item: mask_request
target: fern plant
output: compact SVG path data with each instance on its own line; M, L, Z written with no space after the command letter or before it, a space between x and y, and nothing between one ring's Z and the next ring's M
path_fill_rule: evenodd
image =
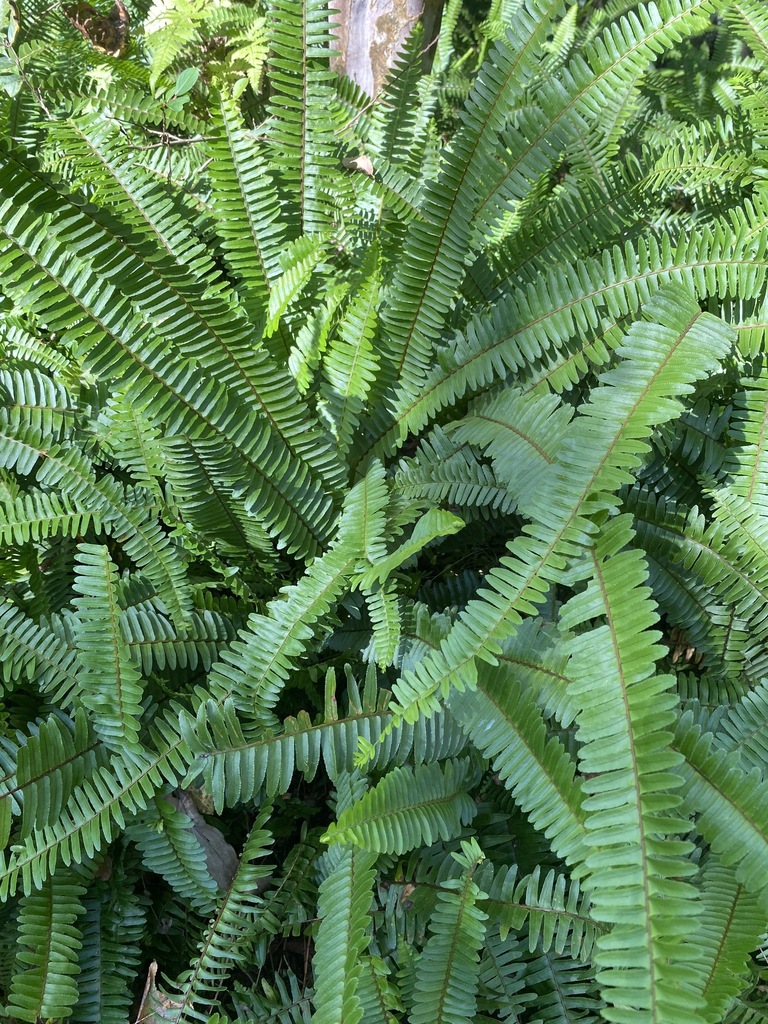
M765 130L768 107L768 22L759 0L673 0L572 5L544 0L494 3L480 25L449 3L431 71L423 73L421 32L415 29L375 102L332 73L333 23L324 0L264 0L260 4L180 1L131 10L130 38L116 57L47 5L5 9L0 164L0 823L4 1017L12 1021L364 1024L606 1020L632 1024L744 1023L764 1017L768 797L766 763L768 609Z

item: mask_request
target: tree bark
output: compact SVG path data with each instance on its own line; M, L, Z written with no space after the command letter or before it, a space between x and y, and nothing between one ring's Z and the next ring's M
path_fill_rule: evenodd
M417 22L422 19L424 26L424 50L425 68L429 64L431 52L438 33L442 0L331 0L338 13L338 36L336 46L341 55L332 62L334 70L349 77L372 98L377 95L394 61Z

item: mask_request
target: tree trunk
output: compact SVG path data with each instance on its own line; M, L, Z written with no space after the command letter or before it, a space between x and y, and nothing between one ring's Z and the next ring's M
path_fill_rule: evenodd
M413 28L420 19L424 25L424 53L425 67L429 63L439 27L442 0L331 0L332 6L338 10L338 36L337 47L341 55L332 64L334 70L349 77L372 98L377 95L390 68Z

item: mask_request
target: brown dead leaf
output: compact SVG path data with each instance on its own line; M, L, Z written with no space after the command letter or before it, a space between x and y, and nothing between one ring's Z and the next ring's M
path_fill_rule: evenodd
M173 1000L156 985L156 977L158 969L158 962L154 961L149 965L147 978L142 998L135 1020L135 1024L168 1024L178 1021L183 1004Z
M129 31L129 13L122 0L116 0L110 12L105 15L83 0L64 8L64 14L85 38L99 51L114 57L122 57L127 52Z
M222 891L228 889L238 869L239 859L235 850L226 840L221 832L202 817L192 796L184 790L178 790L166 797L173 806L192 820L192 831L204 851L208 871Z
M346 157L342 159L342 165L350 169L358 171L365 174L370 177L375 177L375 171L371 160L366 154L353 157Z

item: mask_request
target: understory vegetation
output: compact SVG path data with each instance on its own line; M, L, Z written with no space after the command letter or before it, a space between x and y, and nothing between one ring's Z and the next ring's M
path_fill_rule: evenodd
M495 1L480 20L450 0L428 70L417 28L375 102L331 70L332 23L324 0L176 0L108 9L3 0L0 66L0 988L7 1021L363 1024L615 1021L619 1024L746 1024L765 1020L768 871L768 399L766 273L768 269L768 15L763 0Z

